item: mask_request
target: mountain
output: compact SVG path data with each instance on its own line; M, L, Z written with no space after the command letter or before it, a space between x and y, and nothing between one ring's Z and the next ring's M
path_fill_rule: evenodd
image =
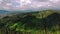
M44 11L39 11L26 13L21 13L19 12L21 11L17 12L18 11L14 12L11 14L9 14L13 16L4 16L4 17L0 19L0 32L3 34L9 34L12 33L10 34L20 33L18 34L23 33L30 33L35 34L36 31L36 34L43 33L44 31L48 33L50 34L53 33L60 31L60 27L59 29L60 25L60 13L56 11L56 13L54 9L54 11L50 10L42 10ZM7 12L3 11L3 14ZM12 14L14 13L15 15ZM12 12L12 11L11 10L11 12ZM9 12L8 11L8 13L9 13ZM19 14L16 14L17 13ZM5 32L4 33L4 31L5 31ZM9 32L8 33L8 31L9 31ZM35 33L32 33L33 32ZM49 33L49 32L50 32L51 33Z
M5 10L0 10L0 14L6 14L10 12Z
M0 10L0 18L2 18L6 16L12 12L5 10Z

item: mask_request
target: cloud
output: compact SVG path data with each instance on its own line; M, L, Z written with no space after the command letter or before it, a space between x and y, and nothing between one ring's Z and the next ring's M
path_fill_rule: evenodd
M60 0L48 0L51 2L56 3L60 1Z
M60 4L60 0L0 0L0 9L13 10L27 10L34 9L38 10L36 9L47 8L54 8L52 9L56 8L59 8L60 10L59 6L60 8L59 2Z
M42 2L47 2L49 0L33 0L31 1Z

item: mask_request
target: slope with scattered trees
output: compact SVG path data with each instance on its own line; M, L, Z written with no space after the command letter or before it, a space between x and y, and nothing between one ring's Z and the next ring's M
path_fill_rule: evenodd
M56 12L54 12L51 10L45 10L43 11L33 12L21 14L17 14L12 16L6 16L1 19L0 20L0 34L55 34L59 34L60 30L60 13ZM5 33L3 33L3 32L4 32Z

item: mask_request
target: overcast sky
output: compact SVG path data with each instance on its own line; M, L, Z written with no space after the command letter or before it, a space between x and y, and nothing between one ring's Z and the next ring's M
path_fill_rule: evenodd
M59 8L60 10L60 0L0 0L0 11L1 9L10 10L26 10L33 9L31 10L35 9L38 10L36 9L47 8L52 8L50 9L54 8L52 9L57 8Z

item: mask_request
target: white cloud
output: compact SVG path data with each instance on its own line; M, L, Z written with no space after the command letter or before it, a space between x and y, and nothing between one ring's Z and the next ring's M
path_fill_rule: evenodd
M45 7L43 8L47 7L45 8L56 7L60 7L59 2L60 4L60 0L0 0L0 7L2 7L4 9L8 9L6 10L11 9L21 10L28 9L36 8L40 8ZM2 8L0 8L0 9L1 9Z
M59 0L48 0L54 3L59 2Z
M2 0L0 0L0 1L4 1Z
M7 6L13 5L10 3L6 3Z

